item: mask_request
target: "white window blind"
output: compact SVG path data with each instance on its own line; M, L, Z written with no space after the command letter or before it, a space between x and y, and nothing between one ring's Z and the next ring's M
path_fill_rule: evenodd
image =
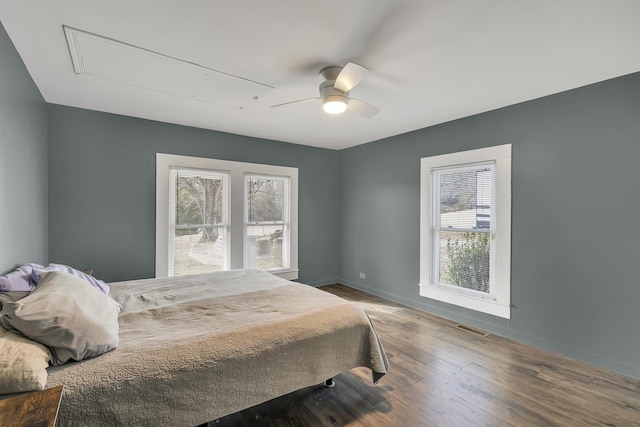
M495 250L493 246L492 229L494 182L494 166L492 162L476 165L432 170L434 205L432 232L433 251L434 255L433 282L443 286L452 286L471 291L494 296L494 275L491 266Z

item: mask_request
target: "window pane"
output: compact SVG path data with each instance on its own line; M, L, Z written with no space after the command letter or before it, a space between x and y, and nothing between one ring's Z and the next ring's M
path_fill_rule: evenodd
M248 222L252 224L273 221L284 222L285 186L285 179L281 178L247 177L248 203Z
M176 200L175 225L209 225L222 223L223 209L222 197L223 185L223 181L222 177L199 176L193 173L187 173L180 171L178 175L176 183Z
M247 268L269 269L276 268L283 268L283 237L284 231L282 225L268 225L249 225L247 228L247 249L248 253L247 260L248 263Z
M448 171L440 173L440 226L461 229L489 229L491 224L492 178L491 168L483 167L478 169L459 171Z
M179 228L175 230L173 253L174 255L174 274L176 275L205 273L224 270L224 252L225 248L224 239L224 235L221 228L215 227L198 227L196 228Z
M490 234L486 232L457 232L445 230L441 230L439 244L439 262L440 268L439 275L441 283L449 285L478 291L486 293L490 293Z

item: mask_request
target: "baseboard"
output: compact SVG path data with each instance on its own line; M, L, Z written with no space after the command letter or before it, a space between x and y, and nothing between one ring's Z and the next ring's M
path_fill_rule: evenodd
M334 284L339 283L339 279L336 277L330 277L332 278L328 278L310 282L305 282L303 283L313 287L319 287Z

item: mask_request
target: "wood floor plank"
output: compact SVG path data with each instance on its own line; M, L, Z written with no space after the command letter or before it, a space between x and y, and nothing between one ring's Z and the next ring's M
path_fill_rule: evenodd
M483 337L458 329L454 322L340 285L331 285L320 288L358 304L367 311L382 341L390 361L389 373L375 386L371 384L370 371L362 367L336 376L336 387L313 386L211 422L209 426L382 426L386 427L437 426L583 426L600 425L624 427L640 426L640 379L631 378L556 354L493 335Z

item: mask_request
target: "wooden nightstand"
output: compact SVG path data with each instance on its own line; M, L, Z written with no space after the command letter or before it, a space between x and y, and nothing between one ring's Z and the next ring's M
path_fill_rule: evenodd
M5 399L0 401L0 426L7 427L53 427L58 425L58 412L62 398L63 386L59 386L48 389L30 392L17 396Z

